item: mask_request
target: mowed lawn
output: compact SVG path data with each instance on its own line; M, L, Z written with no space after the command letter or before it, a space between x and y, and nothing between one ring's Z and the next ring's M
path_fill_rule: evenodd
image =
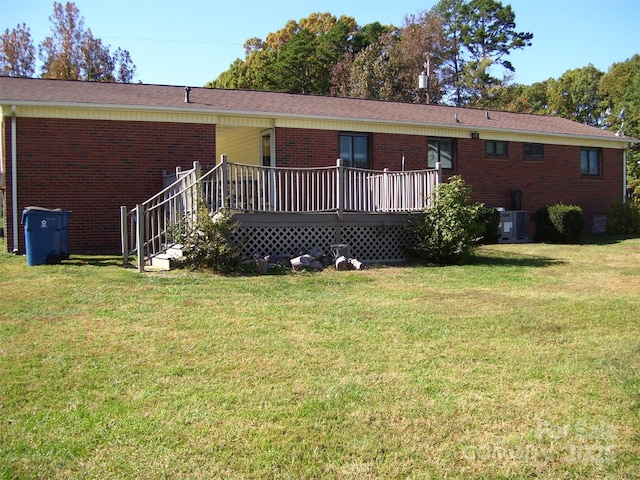
M0 254L0 478L196 479L200 478L347 479L461 478L632 479L640 475L640 239L601 239L596 243L568 246L533 244L485 246L471 265L449 267L379 266L362 271L306 273L271 276L222 276L184 271L140 274L120 266L118 257L74 257L60 266L27 267L24 257Z

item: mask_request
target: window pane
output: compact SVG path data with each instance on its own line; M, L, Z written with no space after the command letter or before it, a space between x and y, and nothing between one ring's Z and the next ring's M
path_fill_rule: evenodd
M262 166L271 166L271 137L270 133L262 134Z
M360 136L354 136L353 139L353 166L359 168L368 168L368 142L366 137Z
M453 142L450 140L441 140L440 143L440 161L443 169L451 169L453 166Z
M350 166L352 162L351 137L344 135L340 135L340 157L344 162L345 166Z
M599 150L595 149L582 149L581 152L580 162L581 174L588 175L600 175L600 159Z
M343 161L345 166L350 167L365 168L369 168L368 143L368 136L364 135L352 135L344 134L340 136L340 157Z
M543 145L535 143L524 143L524 156L528 157L543 158Z
M486 153L489 155L494 155L507 156L507 142L501 141L487 141L486 146Z
M583 174L587 174L589 170L589 158L588 151L582 149L581 154L581 173Z
M438 161L440 162L443 169L453 169L453 141L448 139L432 139L428 141L428 168L435 168Z
M489 155L493 155L495 152L495 142L491 141L487 141L486 144L486 153Z
M435 168L436 164L439 160L439 142L436 140L429 140L428 145L428 168Z
M599 174L599 163L598 154L599 152L595 150L590 150L589 153L589 173L595 175Z

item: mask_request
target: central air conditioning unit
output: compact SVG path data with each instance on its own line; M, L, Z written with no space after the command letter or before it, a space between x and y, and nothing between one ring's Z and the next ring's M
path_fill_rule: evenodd
M527 235L527 226L528 220L526 211L516 210L518 211L501 211L499 227L500 234L499 243L507 243L526 242L530 241Z

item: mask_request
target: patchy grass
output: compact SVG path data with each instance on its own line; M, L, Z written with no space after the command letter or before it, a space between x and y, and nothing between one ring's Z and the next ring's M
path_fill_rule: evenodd
M120 267L116 257L77 257L59 266L27 267L24 258L0 254L0 379L0 478L596 478L617 479L636 478L640 463L640 239L626 239L609 243L567 246L535 244L482 246L473 265L450 267L382 267L361 271L257 277L225 277L181 271L143 274Z

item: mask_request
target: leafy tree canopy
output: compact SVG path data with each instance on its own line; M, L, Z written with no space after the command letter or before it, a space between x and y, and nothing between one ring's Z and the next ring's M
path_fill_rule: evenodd
M217 88L234 88L281 91L292 93L333 94L340 91L341 82L355 55L365 49L395 27L386 27L376 23L360 28L352 17L342 16L338 18L328 13L313 13L309 16L298 21L290 20L281 30L268 34L265 40L253 37L245 42L245 60L238 59L216 79L210 82L205 86Z
M31 37L29 28L23 23L12 30L6 29L4 33L0 36L0 75L18 77L31 77L35 71L35 49Z
M95 37L90 29L85 29L84 20L75 4L70 2L63 4L54 1L53 13L49 18L51 25L51 35L45 38L39 45L39 57L42 62L41 77L46 78L128 83L133 80L136 68L131 59L129 52L119 48L112 54L109 46L104 44L101 39ZM35 74L35 51L28 27L23 24L10 31L7 29L1 37L0 71L3 75L29 77Z

